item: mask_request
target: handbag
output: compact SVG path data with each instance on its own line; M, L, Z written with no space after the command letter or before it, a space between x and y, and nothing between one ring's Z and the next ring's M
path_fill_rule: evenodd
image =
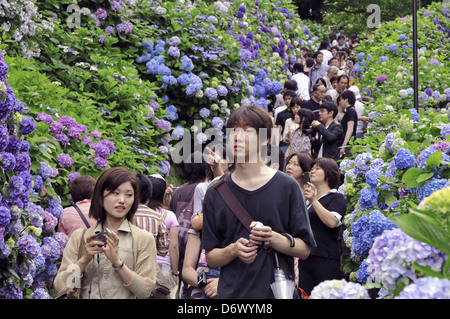
M225 178L221 178L214 186L219 193L223 200L249 232L251 232L250 226L253 220L252 218L241 204L236 198L231 191L228 185L225 181ZM271 249L272 253L274 257L275 263L275 274L277 278L277 272L281 269L290 285L296 287L294 280L294 276L291 272L288 265L287 261L283 258L279 258L279 257L275 250ZM296 245L294 239L291 234L285 233L281 233L290 240L290 246L293 247ZM303 296L298 294L299 293L298 289L294 289L292 293L292 299L297 299ZM270 248L264 245L264 249L267 250Z
M55 299L80 299L81 293L81 287L75 288L69 288L64 292L58 296L55 297ZM78 253L78 260L84 253L85 248L84 235L87 229L84 229L81 238L81 240Z

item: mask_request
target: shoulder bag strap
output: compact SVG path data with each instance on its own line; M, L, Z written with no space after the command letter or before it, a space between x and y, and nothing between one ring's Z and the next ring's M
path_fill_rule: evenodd
M225 178L220 179L214 186L214 187L219 193L222 198L227 205L246 228L250 233L251 231L250 226L253 220L252 218L241 204L232 193L225 180Z
M225 180L223 177L219 182L217 182L214 186L221 196L227 205L246 228L250 233L251 231L250 225L253 220L246 210L232 193ZM289 277L294 277L289 270L289 266L284 258L279 258L279 264L280 268L284 270ZM294 247L295 243L294 239L291 235L286 233L282 233L283 236L287 237L290 241L290 246ZM265 244L263 249L267 250L270 248ZM273 251L274 254L277 254L276 251Z
M90 228L91 225L89 224L84 215L76 204L74 204L73 207L75 208L82 219L87 228Z

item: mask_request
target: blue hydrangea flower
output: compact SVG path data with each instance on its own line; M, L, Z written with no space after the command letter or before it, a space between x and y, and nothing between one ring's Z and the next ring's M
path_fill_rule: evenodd
M183 137L184 133L184 128L179 125L177 125L172 132L172 139L181 139Z
M201 78L194 74L190 74L189 80L189 84L186 88L186 95L191 97L192 96L194 95L203 88L203 84Z
M225 96L229 93L228 92L227 88L223 85L218 85L217 88L217 93L221 96ZM206 92L205 93L206 95Z
M408 110L411 112L413 121L415 122L419 122L420 120L420 116L415 108L412 108Z
M33 119L29 117L24 117L21 122L19 126L19 132L23 135L28 135L32 133L35 129L35 123Z
M399 48L398 48L397 44L394 43L389 46L389 50L394 53L397 52Z
M366 283L369 276L370 275L368 271L369 263L368 263L365 258L360 265L358 270L356 272L356 278L358 282L363 284Z
M380 172L379 170L374 169L370 169L366 174L365 176L367 185L371 187L372 188L376 188L379 182Z
M194 66L191 59L187 56L185 55L181 57L182 62L180 67L184 70L184 71L189 72L193 70L194 68Z
M443 252L436 248L414 239L403 233L400 227L385 231L379 236L375 240L367 258L371 270L370 277L372 281L381 283L384 289L388 292L393 292L401 280L408 284L416 279L416 275L414 271L411 267L415 262L422 266L429 267L434 270L440 272L446 260L446 256Z
M439 178L433 177L432 179L428 180L422 185L416 188L416 192L419 203L420 202L425 198L429 196L434 192L443 188L450 183L447 179L443 178Z
M367 172L369 169L370 162L372 159L372 154L367 152L365 153L359 154L355 159L354 163L355 173L359 176L364 176Z
M363 188L360 192L360 197L358 201L360 208L364 209L368 209L372 208L378 204L378 193L376 189L367 188Z
M409 149L404 148L400 148L397 153L394 157L394 161L397 169L408 169L413 167L416 163L416 158L411 153Z
M217 98L218 93L217 93L216 89L210 87L205 90L205 95L209 100L213 100Z
M217 129L222 130L224 123L224 121L219 117L213 117L211 123L212 126Z
M188 84L189 84L190 78L188 74L186 73L182 73L177 79L177 80L180 85L184 86Z
M249 50L245 49L241 49L238 56L239 56L240 61L245 63L251 61L252 57L252 53Z
M403 288L399 295L394 299L450 299L450 280L446 278L428 277L424 277L418 279L414 282Z
M440 135L443 139L447 139L447 135L448 137L450 134L450 124L448 124L444 126L440 133Z
M199 115L203 118L206 118L210 116L210 112L209 109L205 108L203 108L199 111Z

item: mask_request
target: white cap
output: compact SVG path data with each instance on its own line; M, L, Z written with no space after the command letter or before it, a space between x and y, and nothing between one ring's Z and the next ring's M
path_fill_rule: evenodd
M356 99L360 99L361 97L359 89L357 86L351 86L347 89L349 90L353 92L354 92L355 96Z

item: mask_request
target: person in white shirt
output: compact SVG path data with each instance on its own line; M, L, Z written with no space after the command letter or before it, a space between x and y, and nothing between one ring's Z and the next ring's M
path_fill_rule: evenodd
M303 64L297 62L294 66L294 74L291 78L297 82L297 84L298 88L297 93L298 96L303 98L304 102L310 99L309 91L310 87L310 78L306 75L304 73L304 68Z
M328 62L333 56L330 50L330 45L328 40L322 40L319 49L319 51L323 53L323 59L322 64L324 65L328 65Z

